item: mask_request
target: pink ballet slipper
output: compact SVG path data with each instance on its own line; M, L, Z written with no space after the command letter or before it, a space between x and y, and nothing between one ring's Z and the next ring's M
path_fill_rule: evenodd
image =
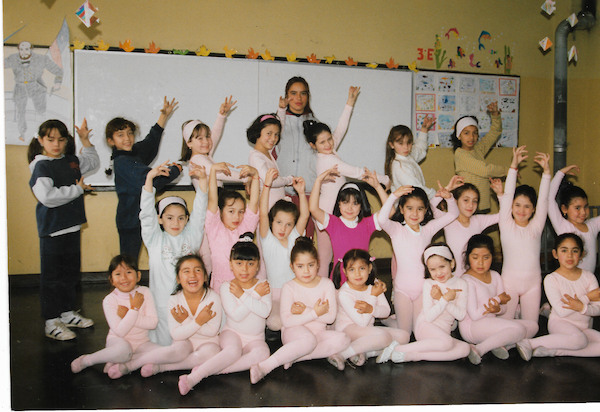
M250 371L250 379L252 384L255 384L264 378L266 375L262 370L258 364L251 366Z
M178 385L179 391L181 395L186 395L192 388L189 384L187 377L189 375L181 375L179 378Z
M140 373L142 377L149 377L154 375L161 371L159 365L151 364L146 364L141 368Z
M73 373L78 373L83 370L86 366L83 365L83 358L86 356L84 355L79 356L79 357L72 361L71 365L71 369Z

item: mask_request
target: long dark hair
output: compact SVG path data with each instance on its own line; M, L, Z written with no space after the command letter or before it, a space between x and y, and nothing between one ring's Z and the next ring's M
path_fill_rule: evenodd
M300 83L304 85L308 96L307 103L305 107L303 115L304 114L313 114L313 112L310 106L310 96L311 98L310 89L308 83L303 77L299 76L295 76L291 78L290 78L286 84L285 89L285 93L284 95L287 99L288 92L292 85L296 83Z
M179 258L176 263L175 268L176 279L179 279L179 274L182 264L190 260L195 260L199 262L203 272L204 276L203 288L205 291L204 295L201 300L201 302L208 293L209 289L209 277L207 273L205 265L201 257L197 254L188 254L190 255L185 255ZM177 283L173 292L172 291L172 296L183 289L180 283Z
M414 187L412 192L400 197L399 200L398 206L391 219L400 223L403 223L405 219L401 210L409 199L414 198L421 200L426 208L426 212L423 221L419 224L422 226L426 225L430 221L434 218L430 203L428 197L426 193L422 188L418 187Z
M341 285L341 269L343 266L345 273L348 267L356 261L360 260L364 261L368 265L372 265L372 269L366 282L367 285L373 285L377 274L377 269L375 264L371 260L371 255L366 251L362 249L352 249L346 252L341 262L337 261L333 269L332 280L337 290Z
M55 119L51 119L44 122L39 126L38 135L41 138L48 136L51 131L55 129L59 132L61 136L67 139L64 155L75 155L75 142L73 137L69 132L66 125L62 121ZM31 163L37 155L43 154L43 149L37 137L33 137L29 145L27 155L28 162Z
M372 215L370 205L363 189L360 184L348 182L343 185L340 189L337 196L333 211L334 216L340 217L341 215L339 204L341 202L348 202L352 197L361 206L358 218L359 223L364 218ZM355 184L358 188L358 191L354 186Z
M470 270L469 256L475 248L487 248L492 256L492 263L493 263L495 255L493 239L490 236L482 234L476 234L471 237L468 242L464 254L464 262L465 270Z
M384 172L390 179L393 183L392 168L392 164L395 158L396 154L394 149L392 146L396 141L401 139L408 138L410 143L412 143L414 138L412 132L410 128L404 125L396 125L391 128L388 136L386 144L385 161Z

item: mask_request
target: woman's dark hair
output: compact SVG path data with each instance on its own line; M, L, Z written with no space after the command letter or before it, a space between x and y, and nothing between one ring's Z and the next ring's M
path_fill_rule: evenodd
M337 196L333 211L334 216L340 217L341 215L339 204L341 202L349 202L352 198L361 206L358 218L359 223L363 218L371 216L371 209L366 194L360 184L350 182L343 185L340 189ZM355 184L358 188L358 191L354 186Z
M201 130L205 130L207 138L211 138L211 131L209 127L205 123L201 123L196 125L193 130L187 142L185 141L182 144L180 161L189 161L192 154L192 150L187 144L191 139L199 134ZM188 120L182 124L182 132L186 125L193 120Z
M310 107L310 96L311 98L310 90L309 86L306 80L302 77L298 76L293 76L295 77L290 78L286 84L285 88L285 92L284 96L287 98L289 90L293 84L297 83L301 83L305 86L308 98L307 101L303 114L313 114L313 112L311 108Z
M392 164L395 158L396 154L394 149L392 146L397 140L407 138L409 139L409 143L413 143L413 136L412 132L410 128L404 125L396 125L391 128L388 136L386 144L385 160L384 173L388 176L393 180L392 175Z
M246 201L242 194L236 191L230 190L221 190L218 196L218 207L221 211L229 202L229 200L233 200L232 204L235 200L240 199L244 204L245 206L246 202Z
M203 296L201 302L206 296L209 289L209 277L207 273L205 265L202 259L199 255L195 254L188 254L190 255L185 255L179 258L176 263L175 268L176 279L179 279L179 274L182 264L190 260L195 260L199 262L202 270L204 274L203 288L205 292ZM177 283L172 295L174 295L178 292L182 290L182 287L180 283Z
M290 262L293 264L299 254L306 253L311 255L318 261L318 253L314 245L313 241L309 238L304 236L299 236L296 240L294 245L291 251L290 258Z
M118 266L122 265L129 268L133 269L137 273L139 270L135 259L128 255L121 254L112 258L109 264L108 271L108 279L110 280L113 272Z
M398 206L391 219L400 223L403 223L405 219L401 210L409 199L414 198L421 200L426 208L426 212L423 220L419 225L423 226L433 219L433 213L428 197L426 193L422 188L418 187L414 187L413 191L410 193L400 197L399 200Z
M453 190L452 192L454 199L458 200L462 195L464 192L468 191L472 191L476 193L479 200L480 196L480 193L477 187L471 183L464 183L464 184Z
M451 256L455 263L455 267L451 270L453 271L456 270L456 260L453 253L451 249L446 243L440 242L436 242L429 245L424 249L426 250L431 247L440 246L447 247L450 252ZM423 255L421 259L425 269L425 278L431 278L431 275L429 271L425 260ZM449 260L447 258L436 254L432 255L433 256L439 256L447 260Z
M128 120L121 117L116 117L118 118L114 118L107 123L105 131L105 135L107 140L113 138L114 133L119 132L117 131L123 130L129 127L134 134L137 129L136 125L132 122Z
M230 260L247 260L245 261L255 260L260 261L260 253L257 245L253 242L254 234L250 232L246 232L240 236L240 240L236 243L233 246L230 253Z
M282 212L292 214L294 218L294 223L297 223L299 216L299 210L297 206L293 203L284 199L280 199L275 203L269 211L268 215L269 223L269 227L272 227L272 223L274 218L278 212Z
M572 201L576 198L582 198L588 201L588 197L586 193L581 187L567 183L567 184L562 185L558 195L559 203L560 208L562 209L562 207L568 208Z
M494 259L494 247L493 240L490 236L482 234L476 234L470 238L467 244L466 249L464 253L464 261L465 271L470 269L469 259L468 259L473 250L477 248L487 248L492 256L492 262Z
M303 129L306 140L309 144L315 145L317 137L323 132L327 132L331 134L331 130L328 125L314 120L305 120L303 123Z
M456 133L456 127L459 121L463 119L463 118L467 118L469 117L474 119L477 124L478 124L478 119L474 116L466 115L468 116L463 116L456 121L454 125L452 134L451 135L451 139L455 151L458 148L462 147L462 143L458 138L457 134Z
M262 130L269 125L274 125L278 126L281 132L281 123L278 119L276 114L262 114L257 117L254 121L248 128L246 132L248 141L254 145L260 136Z
M553 249L557 250L564 241L568 239L572 239L576 243L579 248L581 252L581 256L583 256L584 250L584 243L581 237L578 235L574 233L568 232L570 233L564 233L560 235L556 236Z
M367 265L372 264L372 269L366 282L367 285L373 285L377 274L377 268L375 264L371 261L371 255L366 251L362 249L352 249L346 252L341 262L337 261L334 267L332 276L332 280L336 288L339 289L341 285L341 268L343 267L345 272L347 267L354 263L355 261L360 260L364 261Z
M38 132L38 136L42 138L48 136L51 131L55 129L59 132L60 136L67 139L64 155L75 155L75 142L73 137L69 132L66 126L62 121L53 119L43 122L39 127ZM43 148L39 142L38 138L34 136L29 145L27 155L28 162L31 163L37 155L43 154Z
M515 190L513 199L515 199L519 196L525 196L528 198L535 208L537 204L537 194L535 190L532 186L526 185L519 185Z

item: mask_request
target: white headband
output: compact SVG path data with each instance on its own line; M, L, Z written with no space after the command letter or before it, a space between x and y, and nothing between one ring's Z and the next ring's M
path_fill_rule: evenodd
M185 125L183 129L182 134L184 142L188 142L196 126L197 126L204 123L198 120L192 120Z
M459 137L463 129L468 126L474 126L478 128L478 126L477 122L474 118L469 116L470 117L465 117L459 120L457 124L456 125L456 136Z
M161 216L165 208L172 204L178 204L182 205L187 211L187 206L185 200L179 197L175 196L169 196L171 197L166 197L160 200L158 204L158 215Z
M353 183L346 183L341 190L348 189L346 188L351 188L355 189L360 192L360 190L357 184Z
M434 255L437 255L445 258L450 261L453 260L453 256L451 251L450 250L447 246L437 245L439 246L432 246L428 248L424 251L423 257L425 264L429 258Z

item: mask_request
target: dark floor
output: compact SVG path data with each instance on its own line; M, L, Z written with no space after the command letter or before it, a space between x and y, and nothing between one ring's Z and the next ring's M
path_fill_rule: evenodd
M488 354L478 366L471 365L466 359L452 362L424 362L405 364L376 364L374 358L358 369L347 368L341 373L322 359L293 365L288 371L278 368L257 385L250 385L248 372L208 377L186 396L180 396L177 386L179 372L174 372L143 378L136 372L117 380L112 380L102 373L102 365L96 365L76 375L70 371L70 362L81 354L93 352L104 346L107 329L100 303L109 290L108 284L86 284L83 289L83 313L96 321L95 327L78 332L78 338L70 342L51 341L43 335L43 323L39 316L39 305L37 288L10 286L11 380L12 409L63 409L227 407L293 406L455 404L493 403L584 402L600 402L600 358L540 358L524 363L513 348L509 361L501 361ZM546 321L541 319L541 330L545 333Z

